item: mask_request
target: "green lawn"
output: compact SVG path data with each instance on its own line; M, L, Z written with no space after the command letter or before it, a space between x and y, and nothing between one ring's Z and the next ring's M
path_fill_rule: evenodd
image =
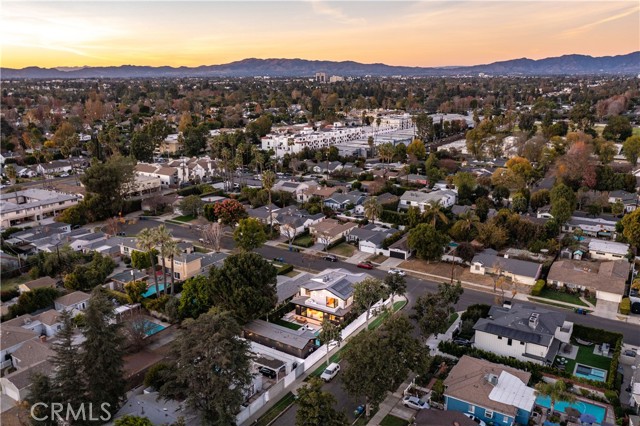
M286 410L290 405L294 403L295 398L292 392L289 392L261 417L257 421L254 425L259 426L266 426L270 424L278 415Z
M351 257L356 250L357 249L353 246L347 243L342 243L328 250L330 251L328 252L338 255L346 257Z
M389 414L381 421L380 426L406 426L410 423L405 420L401 419L390 414Z
M296 324L291 322L280 319L272 321L271 322L282 326L293 330L297 330L301 328L301 325Z
M194 251L198 253L211 253L212 251L212 250L202 247L198 246L194 246Z
M608 372L611 364L611 358L609 358L594 354L594 346L585 346L572 343L574 346L578 346L578 353L575 360L568 359L564 370L573 373L575 369L575 364L578 363L584 365L601 369ZM559 355L560 358L563 355Z
M293 242L293 245L296 245L302 247L309 247L313 245L314 244L312 236L307 234L296 238Z
M189 222L196 219L196 216L190 215L181 215L183 216L179 216L172 219L175 221L185 223Z
M558 303L553 303L555 302L534 298L529 298L529 300L536 303L540 303L557 307L569 310L573 310L573 308L569 306Z
M447 327L447 331L451 326L458 318L459 317L458 313L455 313L455 312L449 317Z
M579 296L566 293L546 288L544 288L539 297L545 298L562 302L569 303L580 306L589 306L580 300Z
M640 127L633 127L632 131L632 135L636 135L640 136Z
M25 283L31 280L28 274L24 274L17 277L6 279L4 277L1 281L1 291L11 290L9 289L17 288L19 284Z
M369 330L373 330L380 326L383 321L388 317L389 313L388 311L385 311L376 318L369 324L368 328ZM400 300L402 301L398 301L394 302L394 312L396 312L401 309L407 304L406 300Z

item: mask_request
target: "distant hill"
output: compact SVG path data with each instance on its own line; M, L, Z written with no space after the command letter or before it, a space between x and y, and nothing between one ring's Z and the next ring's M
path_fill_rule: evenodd
M350 76L432 76L477 75L481 73L492 75L591 75L596 74L619 75L634 75L640 73L640 50L626 55L595 57L584 55L571 55L535 60L524 58L472 66L446 67L418 67L392 66L380 63L366 64L350 61L326 61L295 59L260 59L252 58L220 65L175 68L167 66L156 67L127 65L107 67L65 67L51 68L29 67L21 69L0 68L1 79L36 79L113 78L186 77L249 77L258 76L281 77L311 77L317 72L324 72L329 75Z

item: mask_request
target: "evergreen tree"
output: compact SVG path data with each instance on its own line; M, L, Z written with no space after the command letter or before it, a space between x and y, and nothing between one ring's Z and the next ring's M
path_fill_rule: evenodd
M52 397L55 402L59 402L65 404L69 404L75 407L79 404L83 402L85 393L84 374L79 374L82 369L80 353L80 347L73 344L73 340L75 324L71 315L70 311L63 311L60 317L62 327L60 331L57 335L57 342L52 345L52 349L55 353L50 360L53 365L55 373L51 380L52 388Z
M85 318L84 335L86 339L82 346L83 350L81 357L81 363L83 374L87 381L87 399L96 407L100 407L104 402L109 404L108 411L113 414L118 410L119 405L125 394L125 381L123 377L123 350L124 338L120 331L120 324L110 322L114 319L114 307L103 288L97 287L92 293L88 308L85 312Z
M334 407L336 400L332 394L322 390L322 381L317 378L312 378L310 382L299 389L298 394L298 409L296 415L296 426L314 426L318 425L329 426L344 426L348 424L345 414L342 412L337 412Z

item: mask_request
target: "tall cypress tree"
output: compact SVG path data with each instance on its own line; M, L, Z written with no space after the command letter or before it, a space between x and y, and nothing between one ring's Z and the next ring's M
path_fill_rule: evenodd
M54 367L55 373L51 380L52 384L53 397L56 402L75 405L83 401L86 388L84 381L84 375L78 372L82 370L79 345L73 345L74 325L70 311L63 311L60 317L62 324L62 328L57 335L58 341L51 346L54 354L50 360Z
M84 334L86 339L83 345L83 352L81 356L81 363L83 372L87 381L87 400L93 404L93 412L100 412L101 404L106 403L110 404L107 410L113 414L117 411L125 393L125 381L123 377L123 348L124 338L120 331L120 325L110 321L114 319L114 307L103 288L98 287L93 291L85 316L85 323Z

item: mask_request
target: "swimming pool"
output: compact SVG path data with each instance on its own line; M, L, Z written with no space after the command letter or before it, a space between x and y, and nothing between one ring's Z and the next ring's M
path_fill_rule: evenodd
M143 320L144 326L144 331L147 336L151 336L161 331L167 327L145 319Z
M595 417L598 423L602 423L606 416L606 410L604 407L580 400L573 403L569 403L562 401L556 402L554 406L554 411L565 412L566 407L571 407L577 410L582 414L589 414ZM536 404L546 408L550 408L550 398L540 395L536 399Z
M580 364L576 364L575 371L573 375L577 377L585 378L591 380L603 382L606 380L607 372L604 370Z

